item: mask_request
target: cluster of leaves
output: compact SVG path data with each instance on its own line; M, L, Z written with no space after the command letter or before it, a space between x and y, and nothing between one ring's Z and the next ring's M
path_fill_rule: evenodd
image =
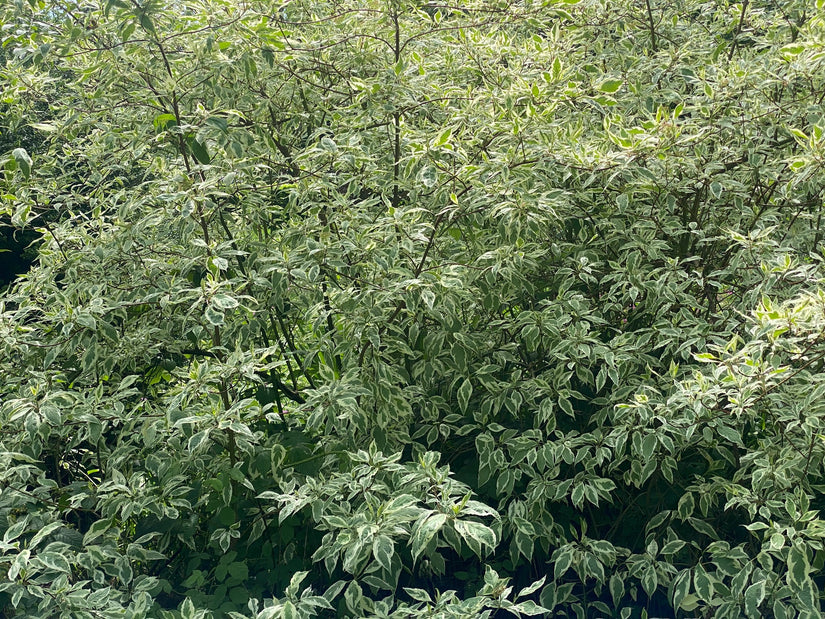
M720 2L467 0L458 6L409 0L98 0L20 0L3 6L1 106L5 136L0 216L39 239L36 265L0 297L0 612L9 617L439 617L546 616L818 617L824 577L825 295L821 290L825 145L825 7L822 0Z

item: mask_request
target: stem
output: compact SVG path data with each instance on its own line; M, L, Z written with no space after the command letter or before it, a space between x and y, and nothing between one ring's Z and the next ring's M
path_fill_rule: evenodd
M750 0L743 0L740 18L737 25L736 30L733 37L733 41L728 55L728 60L731 61L734 54L738 44L738 38L741 33L746 14L747 8Z
M655 29L655 24L650 0L645 0L646 7L649 24L649 28L651 36L651 47L653 52L655 53L658 51L656 30Z

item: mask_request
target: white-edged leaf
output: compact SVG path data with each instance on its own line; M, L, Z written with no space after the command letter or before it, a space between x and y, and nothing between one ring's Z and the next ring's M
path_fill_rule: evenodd
M433 537L443 526L447 520L447 515L439 513L431 513L415 523L411 539L413 560L416 561L423 552Z
M682 602L689 593L691 584L690 571L689 569L681 570L674 579L671 586L672 588L671 600L674 611L678 611Z
M520 591L516 597L516 599L529 595L538 590L544 583L546 579L544 575L541 579L524 588Z
M46 551L35 556L48 568L57 571L67 573L71 572L70 564L66 558L56 552Z
M56 530L64 526L64 522L52 522L42 528L33 536L28 545L29 548L35 548L39 542Z
M758 609L759 606L765 598L766 590L766 580L761 580L752 584L746 589L744 594L745 608L745 614L749 617L760 617L761 615Z
M465 541L474 553L481 557L483 553L482 546L485 546L492 550L496 545L497 541L494 531L489 527L481 523L470 521L456 521L454 524L456 530Z
M190 438L188 442L187 447L190 452L195 452L198 448L202 446L207 439L210 431L210 429L205 429L195 434Z
M797 543L789 549L787 561L787 581L790 586L795 589L800 589L807 579L810 567L805 549L800 547Z
M373 541L373 555L380 566L384 569L388 571L391 569L391 563L394 552L394 545L391 539L384 535L378 535Z
M465 378L458 390L458 396L459 406L462 412L466 412L473 389L470 379Z

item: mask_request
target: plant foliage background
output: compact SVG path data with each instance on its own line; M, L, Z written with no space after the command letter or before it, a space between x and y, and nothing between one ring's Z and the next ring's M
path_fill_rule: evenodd
M4 235L30 240L31 269L3 290L0 310L0 613L8 617L488 617L541 615L567 617L819 617L822 591L825 424L825 291L822 287L825 17L823 1L613 0L423 2L403 0L10 0L2 5L0 125Z

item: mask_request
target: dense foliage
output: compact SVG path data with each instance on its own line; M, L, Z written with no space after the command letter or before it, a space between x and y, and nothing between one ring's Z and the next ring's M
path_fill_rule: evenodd
M471 0L455 4L407 0L11 0L2 5L0 208L9 237L35 239L36 262L0 297L0 614L9 617L489 617L510 614L579 617L819 617L825 531L825 296L822 259L825 146L825 1Z

